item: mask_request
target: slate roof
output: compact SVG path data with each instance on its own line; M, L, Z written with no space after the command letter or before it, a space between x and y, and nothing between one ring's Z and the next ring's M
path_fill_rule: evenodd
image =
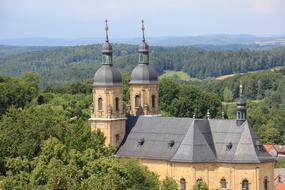
M236 120L212 119L209 120L205 119L179 118L169 117L153 117L141 116L139 117L129 117L127 121L127 134L125 139L115 155L121 157L133 157L145 159L151 159L166 160L176 162L212 162L235 163L253 163L270 162L274 161L274 158L264 150L263 146L260 142L256 135L249 127L247 121L241 126L237 126ZM171 148L170 144L174 141L174 144ZM143 140L144 141L142 145L138 144Z
M102 65L96 72L94 77L94 81L93 85L102 86L109 86L118 85L122 85L122 78L120 73L119 70L114 67L112 66L114 65L110 65L104 64L106 65Z
M144 63L140 63L134 68L131 74L131 79L130 84L156 84L158 83L158 79L157 74L155 70L152 65Z

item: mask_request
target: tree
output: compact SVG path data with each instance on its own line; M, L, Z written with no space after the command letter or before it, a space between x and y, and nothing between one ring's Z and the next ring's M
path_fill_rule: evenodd
M162 181L161 186L161 190L178 190L178 185L174 179L170 177L167 177Z
M82 151L78 151L74 149L70 149L56 138L52 137L43 142L40 154L32 159L28 159L24 157L11 158L7 158L6 163L7 174L2 180L2 189L59 189L76 189L115 190L135 189L146 190L152 189L155 190L159 190L159 185L158 176L148 170L146 166L141 166L137 160L128 160L118 159L108 154L104 154L98 155L98 150L88 148L88 149Z
M6 112L9 108L9 107L13 106L17 108L23 108L32 101L33 98L37 96L38 92L39 75L31 73L26 73L26 74L20 77L16 78L3 78L0 82L0 116Z
M223 97L225 102L231 102L233 99L233 94L231 90L230 91L228 87L227 86L224 90Z
M192 190L208 190L207 184L203 181L202 180L198 180L192 188Z
M53 110L50 106L44 105L42 106L34 106L24 109L10 108L0 121L0 145L0 156L4 157L9 156L15 157L20 156L26 156L30 158L36 156L40 151L40 146L43 140L45 140L52 136L62 140L64 139L64 135L66 132L67 127L67 123L64 118L62 112Z

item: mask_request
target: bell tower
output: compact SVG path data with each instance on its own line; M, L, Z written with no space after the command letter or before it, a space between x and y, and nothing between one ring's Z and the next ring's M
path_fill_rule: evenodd
M243 96L243 86L241 82L240 86L240 90L239 92L240 96L238 102L237 100L236 114L236 118L237 116L236 121L238 126L241 126L246 120L246 114L247 116L246 110L247 112L246 106L246 102Z
M133 115L160 115L159 96L159 84L157 74L155 70L149 63L149 47L145 40L144 29L145 31L144 22L142 19L142 41L139 47L138 54L139 52L139 63L133 70L131 74L130 89L130 114Z
M112 57L112 47L109 42L108 33L108 24L106 19L105 33L106 31L106 40L102 48L102 65L96 72L94 77L93 90L93 103L91 109L91 118L89 119L91 123L91 127L92 131L99 129L104 134L105 138L105 143L108 147L109 145L118 148L125 136L125 120L126 122L125 112L123 104L123 95L122 78L120 72L113 66Z

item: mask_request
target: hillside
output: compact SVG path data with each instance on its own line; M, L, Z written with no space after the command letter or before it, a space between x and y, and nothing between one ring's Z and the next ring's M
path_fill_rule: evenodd
M257 70L268 69L273 67L285 65L285 47L281 47L267 50L253 50L245 49L237 50L209 51L199 48L184 46L186 47L151 47L151 55L150 59L156 70L160 74L167 70L183 71L192 77L201 79L235 73L243 73ZM96 70L101 64L101 44L94 45L67 47L53 47L39 51L25 52L0 58L0 75L11 76L19 75L28 71L38 72L43 77L44 81L41 86L61 84L85 79L92 78ZM114 54L114 64L123 72L130 72L138 62L137 46L133 45L119 44L113 44Z
M152 37L148 37L148 42L153 45L160 46L185 46L194 45L200 47L200 46L212 48L242 48L260 48L273 47L285 45L285 35L275 36L259 36L244 34L208 34L210 35L186 36L174 36ZM105 39L101 37L90 38L86 37L84 38L30 38L8 39L0 39L0 44L6 45L21 46L71 46L92 44L101 43ZM141 37L136 37L132 38L118 38L112 39L112 43L118 43L137 44L141 41Z

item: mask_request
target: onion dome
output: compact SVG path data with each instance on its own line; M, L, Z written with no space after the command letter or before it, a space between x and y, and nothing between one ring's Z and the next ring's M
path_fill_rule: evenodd
M95 74L94 78L94 82L93 84L98 86L109 86L118 85L122 85L122 80L121 73L116 68L111 65L102 65L97 71Z
M131 74L131 79L130 83L133 84L149 84L158 83L158 79L157 74L155 70L151 65L147 64L138 64L133 70Z
M145 41L145 37L144 32L145 28L144 26L144 22L142 19L142 29L141 27L142 33L142 41L140 45L139 46L139 51L138 49L139 55L139 63L133 70L131 74L131 79L130 83L133 84L149 84L158 83L158 79L157 74L153 66L149 65L149 47L147 43Z
M94 77L94 81L93 85L100 86L105 86L122 85L122 79L121 74L117 68L113 67L112 58L112 47L110 43L109 44L108 32L108 28L107 19L105 28L106 34L106 40L102 47L102 65L96 72Z

